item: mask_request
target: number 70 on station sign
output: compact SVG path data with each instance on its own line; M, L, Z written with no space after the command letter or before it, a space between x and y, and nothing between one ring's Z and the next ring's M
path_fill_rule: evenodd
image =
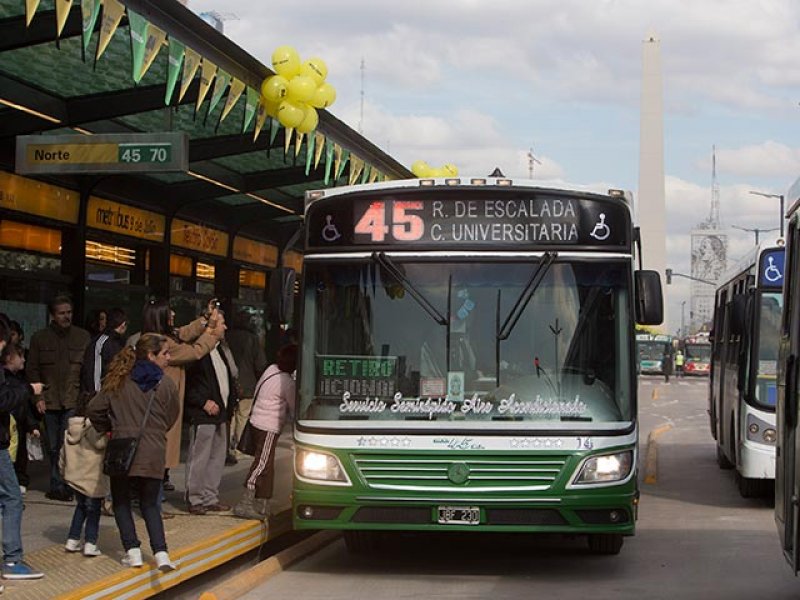
M167 172L186 171L188 167L188 134L181 132L163 132L159 133L137 133L82 135L48 135L18 136L16 148L16 173L23 174L66 173L98 173Z

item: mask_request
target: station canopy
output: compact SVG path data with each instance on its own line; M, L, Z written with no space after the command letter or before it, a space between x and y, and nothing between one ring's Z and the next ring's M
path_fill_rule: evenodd
M274 72L176 0L0 0L0 168L13 171L17 135L135 133L182 131L189 136L189 168L184 172L100 175L64 175L39 177L51 182L175 216L223 228L230 232L278 241L302 219L304 191L339 185L411 177L411 172L326 110L320 110L317 130L301 137L258 110L254 104L263 79ZM97 59L99 45L108 44Z

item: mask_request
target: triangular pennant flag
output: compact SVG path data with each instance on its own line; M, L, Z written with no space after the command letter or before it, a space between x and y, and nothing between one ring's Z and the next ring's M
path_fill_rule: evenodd
M243 133L247 130L258 108L260 95L258 91L252 88L248 87L246 89L246 100L242 132Z
M220 123L225 119L236 104L239 98L242 94L245 88L245 84L241 81L234 78L231 83L229 92L221 114Z
M201 61L201 57L197 52L186 46L183 64L183 69L181 85L179 92L178 101L180 103L189 87L194 79Z
M373 167L369 177L368 183L372 183L376 182L380 173L377 168Z
M315 132L315 144L314 165L314 169L317 169L321 158L322 153L325 149L326 141L325 135L319 132Z
M274 145L277 134L281 127L280 123L276 119L272 118L270 124L270 146Z
M331 170L332 165L333 167L334 149L334 144L330 140L326 140L325 149L326 160L325 161L325 165L324 184L329 185Z
M304 140L305 135L304 133L298 132L295 138L295 156L296 158L299 154Z
M285 129L284 152L284 158L288 152L294 130L294 128L287 128Z
M81 0L82 28L82 46L85 53L88 49L89 43L96 24L97 19L99 15L101 4L101 0Z
M217 71L217 66L207 59L203 58L202 61L200 87L195 108L195 112L197 112L202 104L212 83Z
M359 183L363 184L367 183L368 180L372 169L371 165L365 163L361 178Z
M360 175L363 170L364 166L364 160L359 158L355 155L351 155L351 159L348 182L351 185L355 184Z
M216 73L216 79L214 83L214 87L211 98L209 108L209 114L213 111L223 96L229 85L231 78L230 74L219 68Z
M338 180L341 176L348 161L350 152L337 145L335 148L338 148L335 164L335 180Z
M145 18L132 10L128 9L127 11L132 49L132 73L133 79L137 84L141 78L140 76L144 59L148 28L149 24Z
M26 26L29 26L39 5L40 0L26 0Z
M156 58L166 38L166 32L151 24L148 26L143 63L139 77L141 80L143 78Z
M254 136L253 141L256 141L266 121L267 117L266 107L263 102L259 101L257 105L256 114L256 120Z
M103 6L100 32L96 54L96 60L100 59L117 29L122 18L125 12L125 7L117 0L103 0Z
M56 0L55 7L57 25L56 36L59 39L64 27L73 3L73 0Z
M310 172L310 168L313 160L314 152L316 144L316 135L310 133L307 139L306 151L305 175L309 176Z
M169 40L168 59L168 68L165 99L165 105L169 105L180 73L184 58L185 51L185 47L183 43L171 37Z

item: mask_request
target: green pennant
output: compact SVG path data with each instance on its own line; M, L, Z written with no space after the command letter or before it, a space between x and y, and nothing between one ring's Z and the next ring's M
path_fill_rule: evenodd
M325 150L325 165L324 184L329 186L331 170L334 160L334 146L332 141L327 140Z
M340 161L335 175L335 179L338 180L341 176L344 170L345 166L348 162L350 156L350 152L346 149L342 149L342 153Z
M246 87L246 99L242 132L243 133L247 130L255 115L259 100L260 95L258 91L250 87Z
M306 152L305 175L309 177L312 162L314 157L314 153L316 142L316 137L313 133L308 135L306 147Z
M372 168L371 165L365 163L361 176L359 183L363 184L367 183Z
M221 69L218 69L210 102L208 112L210 114L222 98L229 85L231 78L230 74Z
M100 12L101 0L81 0L82 26L82 39L84 52L86 52Z
M180 75L185 53L185 45L174 38L169 37L168 69L165 98L165 105L169 105L176 86L179 75Z
M277 134L281 126L279 122L275 119L271 117L270 134L270 148L274 144Z
M141 78L142 68L146 47L148 23L146 19L128 8L127 12L129 24L132 49L132 72L134 82L138 84Z

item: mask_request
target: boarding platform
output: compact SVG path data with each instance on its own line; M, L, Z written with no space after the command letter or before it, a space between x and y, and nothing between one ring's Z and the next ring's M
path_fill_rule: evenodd
M113 516L101 516L99 546L104 555L92 558L64 551L64 544L75 504L48 500L44 496L48 479L47 463L32 463L29 471L33 480L25 500L26 507L23 518L23 542L26 562L45 573L44 579L33 581L4 581L5 591L1 596L3 600L80 599L135 599L152 597L240 556L291 530L290 498L293 455L291 433L285 432L279 442L276 455L275 495L272 503L274 516L266 522L240 519L226 513L189 515L183 502L184 486L184 464L170 473L177 490L167 493L163 509L165 515L173 515L163 521L171 558L179 563L179 569L169 573L162 573L156 569L143 520L136 514L137 531L141 540L145 566L138 569L124 567L120 562L123 552ZM246 457L233 466L226 466L221 487L221 501L233 505L241 495L243 482L252 458Z

